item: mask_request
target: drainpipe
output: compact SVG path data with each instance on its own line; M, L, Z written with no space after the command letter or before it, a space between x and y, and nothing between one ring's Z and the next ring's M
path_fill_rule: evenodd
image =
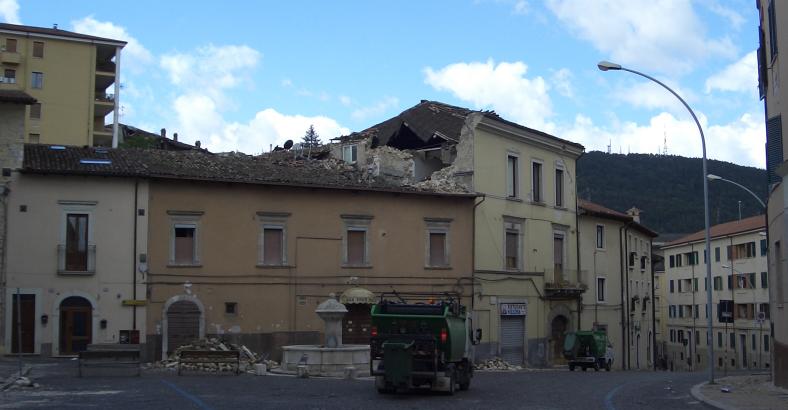
M626 362L624 358L624 350L626 347L626 341L627 337L626 330L625 311L624 286L623 282L625 265L624 267L625 260L622 252L624 248L623 241L624 237L622 232L628 225L627 223L619 228L619 235L620 277L621 285L620 289L621 307L621 318L622 340L622 347L621 351L622 355L622 369L626 369Z
M624 228L624 235L625 267L625 277L624 286L626 287L625 314L626 340L631 343L629 334L631 322L630 317L630 292L628 284L629 284L629 252L627 236L631 222L628 222ZM626 369L629 370L631 366L630 350L629 345L626 345Z
M653 238L650 238L649 255L650 255L649 259L651 275L651 293L652 315L651 319L652 325L652 338L651 342L652 346L651 352L652 356L653 371L657 370L656 338L655 303L656 299L655 290L655 276L653 260ZM710 263L710 255L707 255L707 263Z
M476 267L475 263L476 243L476 208L484 202L487 196L481 195L481 201L477 202L474 201L472 220L472 247L471 260L472 264L471 293L471 311L474 312L475 310L475 277Z
M579 213L579 209L578 204L577 195L575 195L575 211L576 227L575 231L576 245L576 267L578 287L580 285L581 267L581 260L579 239L580 235ZM583 305L582 304L582 294L577 297L577 331L581 331L581 318Z
M136 265L137 261L137 248L138 226L137 212L138 204L138 188L139 180L135 178L134 195L134 205L132 210L133 218L133 244L132 267L132 298L135 302L132 307L132 329L137 331L137 308L136 304L137 296L137 290L136 286L137 282L137 269Z

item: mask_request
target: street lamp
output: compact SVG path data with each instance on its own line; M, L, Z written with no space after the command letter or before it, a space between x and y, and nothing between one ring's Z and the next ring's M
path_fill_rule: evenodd
M710 259L711 256L709 211L706 146L704 133L700 124L694 112L684 100L674 91L669 87L660 81L646 74L623 67L619 64L606 61L600 61L597 66L602 71L612 70L616 71L620 70L629 72L641 76L658 84L675 96L684 106L688 110L696 124L700 134L702 145L703 190L704 200L705 243L705 258L707 282L712 284L712 275ZM712 338L713 330L713 324L712 315L708 315L707 325L708 329L707 341L708 351L709 384L714 384L714 354ZM707 303L710 310L712 305L712 290L710 287L707 296Z
M744 190L753 196L764 209L766 208L766 204L752 191L744 186L738 183L721 177L713 174L708 174L706 179L713 181L718 180L730 183Z

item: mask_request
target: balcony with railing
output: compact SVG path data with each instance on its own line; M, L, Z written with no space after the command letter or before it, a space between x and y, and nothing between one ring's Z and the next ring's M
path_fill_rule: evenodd
M0 61L4 64L15 65L19 65L22 59L21 53L10 51L1 50L0 55Z
M559 300L576 299L580 298L587 289L587 285L581 283L577 283L566 281L558 281L554 282L547 282L544 284L545 294L545 299L552 300Z
M95 273L96 244L88 244L86 248L82 249L74 249L63 244L57 245L58 262L57 273L63 275L91 275Z
M114 75L116 71L116 66L114 62L112 61L98 61L95 68L97 72L110 73Z

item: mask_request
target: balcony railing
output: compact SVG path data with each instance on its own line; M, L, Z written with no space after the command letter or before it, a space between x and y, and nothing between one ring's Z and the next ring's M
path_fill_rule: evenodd
M97 92L99 93L95 93L95 101L102 102L107 102L111 103L114 102L115 98L114 94L105 93L101 92Z
M92 244L88 245L86 250L81 252L67 252L66 245L62 244L57 246L58 260L57 273L65 275L90 275L95 273L95 267L96 245Z
M104 72L108 72L115 73L116 69L115 63L111 62L102 62L96 64L96 71Z
M545 299L575 299L580 298L587 289L587 285L580 283L576 283L565 281L559 282L546 282L544 286L545 290Z

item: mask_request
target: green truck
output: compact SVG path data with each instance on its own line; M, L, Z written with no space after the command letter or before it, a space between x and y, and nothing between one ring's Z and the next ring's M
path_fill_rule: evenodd
M573 372L576 367L580 367L584 371L592 367L596 372L603 368L610 372L613 361L613 349L607 338L606 333L601 331L578 331L576 332L570 332L565 335L564 348L564 357L568 362L569 370Z
M382 293L380 301L371 309L371 374L376 377L376 386L379 393L388 393L422 387L428 387L432 390L454 394L456 388L468 390L473 374L472 344L476 344L481 337L481 328L472 334L471 322L465 307L461 304L457 293Z

